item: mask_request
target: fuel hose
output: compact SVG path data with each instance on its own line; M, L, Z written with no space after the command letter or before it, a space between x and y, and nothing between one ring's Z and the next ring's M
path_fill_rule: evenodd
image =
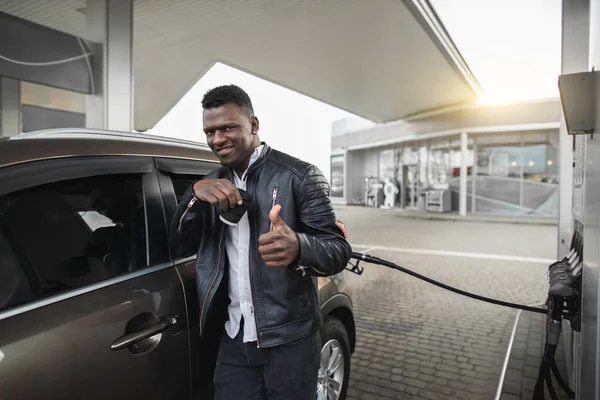
M497 305L542 314L547 314L548 310L547 309L518 304L490 298L465 291L448 285L422 275L392 262L373 256L356 252L352 252L352 258L372 264L385 266L405 273L439 287L458 294L478 300Z

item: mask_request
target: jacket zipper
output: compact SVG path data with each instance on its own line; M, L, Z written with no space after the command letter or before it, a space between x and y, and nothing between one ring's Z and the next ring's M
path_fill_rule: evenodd
M186 209L183 213L181 217L180 216L179 225L177 230L180 234L181 232L181 231L183 220L184 218L195 203L198 199L194 194L194 197L189 201Z
M271 210L276 204L276 203L278 192L279 187L274 187L273 190L272 195L272 199ZM270 227L270 231L273 231L273 224L271 223Z
M223 235L225 228L223 225L221 232L219 242L219 255L217 259L217 266L216 271L208 288L205 295L203 300L202 307L200 315L200 321L199 321L201 329L200 330L200 334L202 334L204 310L205 310L208 297L219 273L220 265L220 260L222 251L221 247Z
M251 309L251 313L254 319L256 329L257 337L257 348L260 348L260 340L259 338L260 334L257 321L256 314L254 310L255 299L254 295L254 291L252 281L252 275L250 271L251 267L251 263L250 250L248 256L249 277L251 292L252 302Z

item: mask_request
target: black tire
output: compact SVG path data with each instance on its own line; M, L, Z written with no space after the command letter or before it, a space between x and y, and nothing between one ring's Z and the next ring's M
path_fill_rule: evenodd
M333 344L339 344L343 357L343 377L341 389L338 400L344 400L346 397L346 393L348 388L350 373L350 343L347 331L343 323L338 319L328 315L325 319L324 324L321 330L321 349L323 350L326 345L331 342Z

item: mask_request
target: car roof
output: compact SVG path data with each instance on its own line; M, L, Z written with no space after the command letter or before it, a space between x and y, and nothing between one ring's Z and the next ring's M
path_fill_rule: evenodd
M150 134L76 128L71 129L62 129L44 130L27 133L0 140L0 168L12 165L55 158L59 158L79 156L112 156L125 155L188 159L192 160L207 161L218 163L218 159L206 144Z

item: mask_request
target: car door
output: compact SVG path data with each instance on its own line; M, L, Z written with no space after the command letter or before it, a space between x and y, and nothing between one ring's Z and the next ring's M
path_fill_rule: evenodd
M181 399L190 397L190 363L185 298L180 278L169 258L162 202L152 159L143 157L77 157L36 162L0 169L0 391L2 399Z
M198 299L196 285L196 255L185 258L171 256L183 281L187 300L190 337L191 366L193 379L193 398L198 399L212 399L214 390L212 381L218 348L225 321L216 316L208 315L206 322L206 326L202 336L199 335L199 316ZM178 204L186 190L196 181L200 179L211 171L219 167L218 163L178 159L158 158L155 160L167 221L170 224Z

